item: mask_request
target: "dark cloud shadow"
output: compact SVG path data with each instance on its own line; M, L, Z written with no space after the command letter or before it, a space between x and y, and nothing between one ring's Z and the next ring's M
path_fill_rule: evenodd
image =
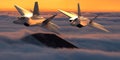
M37 45L43 45L54 48L78 48L78 47L69 42L54 34L42 33L35 33L37 34L32 34L27 36L21 39L24 41L28 43L34 44Z

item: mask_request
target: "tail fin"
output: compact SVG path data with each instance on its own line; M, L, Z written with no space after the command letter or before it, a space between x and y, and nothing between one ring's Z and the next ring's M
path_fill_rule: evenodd
M39 10L38 2L35 2L34 7L33 16L36 15L40 15Z
M33 14L29 11L19 6L15 5L14 5L17 10L20 14L21 15L25 17L31 17L32 15Z
M80 6L78 2L78 17L81 16Z

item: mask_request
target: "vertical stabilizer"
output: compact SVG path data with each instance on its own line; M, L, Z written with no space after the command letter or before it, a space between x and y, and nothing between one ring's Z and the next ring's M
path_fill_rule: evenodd
M17 10L20 14L22 16L27 17L31 17L32 15L33 14L29 11L17 5L14 5Z
M39 10L38 2L35 2L33 14L33 16L36 15L40 15Z
M81 16L80 6L78 2L78 17Z

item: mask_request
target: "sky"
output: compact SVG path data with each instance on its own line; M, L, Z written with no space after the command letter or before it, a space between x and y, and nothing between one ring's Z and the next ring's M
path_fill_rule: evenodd
M15 3L16 4L22 7L30 10L33 9L34 2L36 1L40 2L39 3L40 10L45 11L57 11L59 9L70 11L76 11L77 9L77 3L80 3L81 9L81 11L85 12L83 11L94 12L120 12L120 6L119 8L120 4L120 0L1 0L0 3L0 10L3 11L16 11L14 7Z

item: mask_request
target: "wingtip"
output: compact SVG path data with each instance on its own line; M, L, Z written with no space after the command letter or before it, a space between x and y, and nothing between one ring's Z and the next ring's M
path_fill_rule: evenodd
M107 33L111 32L109 30L104 28L103 31L107 32Z
M111 31L108 30L104 31L109 33Z
M15 3L14 6L17 6Z
M58 11L61 11L61 9L58 9Z
M17 8L19 6L15 4L14 7Z
M20 7L16 4L14 4L14 7Z
M65 10L58 9L58 11L63 12Z
M105 28L104 31L109 33L110 31L109 30Z

